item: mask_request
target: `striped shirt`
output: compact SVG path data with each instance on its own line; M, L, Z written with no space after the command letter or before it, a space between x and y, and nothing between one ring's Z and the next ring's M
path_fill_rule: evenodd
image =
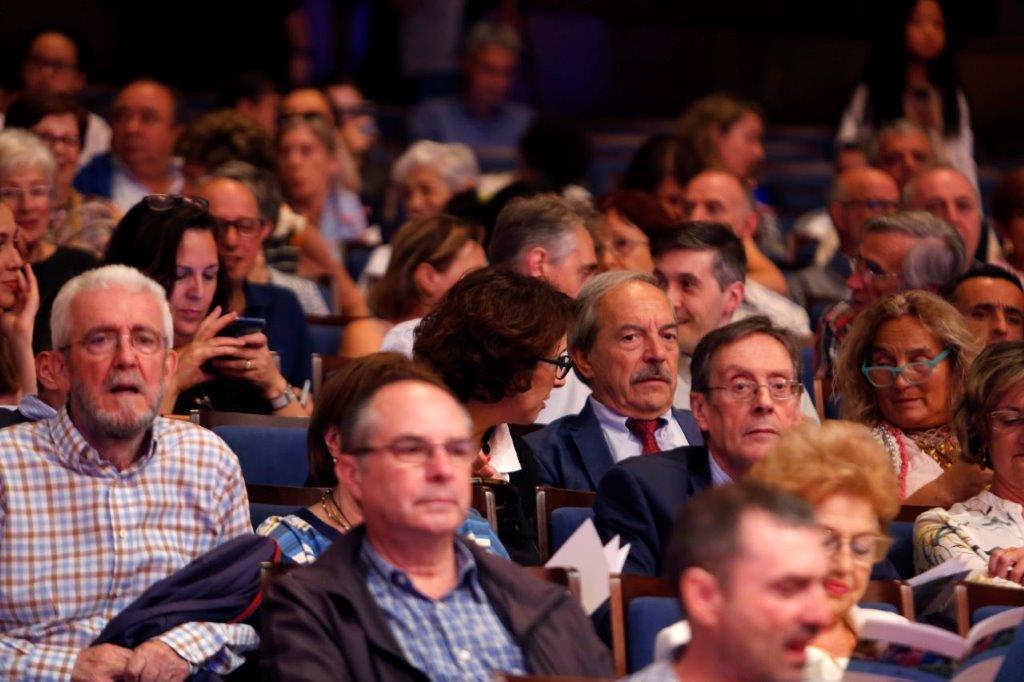
M109 620L135 600L146 588L228 539L250 531L246 492L236 457L215 434L186 422L156 418L143 455L121 472L90 447L63 409L56 417L0 430L0 678L24 680L68 680L79 651L89 646ZM258 646L258 635L247 625L187 622L166 632L158 638L191 664L224 673L241 663L239 652Z
M366 574L369 591L384 614L390 629L411 664L422 671L434 682L458 682L472 680L491 680L496 671L522 675L527 672L522 651L492 607L478 580L476 563L471 553L459 541L455 541L457 572L456 588L436 601L420 592L404 572L385 561L373 548L368 540L363 541L360 555Z

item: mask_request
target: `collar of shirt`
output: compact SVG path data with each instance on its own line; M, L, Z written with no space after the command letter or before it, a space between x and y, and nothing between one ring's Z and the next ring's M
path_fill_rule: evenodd
M392 588L421 599L434 601L417 589L407 574L383 558L373 547L368 538L364 538L360 550L360 558L367 572L373 571ZM468 589L471 596L480 604L487 599L478 581L476 562L470 551L457 540L453 538L457 577L455 585L452 590L437 601L442 601L453 592L460 589Z
M508 424L499 424L495 428L488 444L489 448L490 464L496 471L507 479L507 474L521 470L521 465L513 443Z
M158 417L145 437L143 449L144 454L123 471L119 472L114 465L100 455L98 451L88 443L72 421L66 407L49 420L50 434L58 457L68 468L87 475L125 477L135 474L139 471L151 460L157 449L157 442L159 438L158 425Z
M602 433L612 455L613 460L617 463L631 457L640 455L642 451L642 442L628 430L625 424L627 417L616 412L601 403L591 395L589 401L601 427ZM660 417L666 421L655 431L655 437L661 449L666 450L688 445L688 442L673 414L670 406Z
M716 487L732 483L734 481L729 474L722 468L713 454L708 453L711 473L711 482L713 487Z
M153 193L149 188L139 181L125 164L112 154L111 201L125 212L146 196ZM181 158L173 157L168 172L171 182L166 194L180 194L183 184L182 167L183 163Z
M52 407L33 394L24 395L17 408L28 420L35 421L51 418L57 415L57 411Z

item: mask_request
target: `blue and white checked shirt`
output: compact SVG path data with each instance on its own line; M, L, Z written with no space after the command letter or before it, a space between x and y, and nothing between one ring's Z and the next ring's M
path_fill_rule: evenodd
M368 540L363 540L360 556L366 571L368 589L385 615L391 631L411 664L425 673L434 682L460 682L470 680L490 680L497 671L516 674L527 673L521 649L494 611L478 581L476 564L471 552L456 540L457 584L453 590L437 601L425 596L415 588L407 575L384 560L372 547Z
M147 453L121 472L89 446L63 409L56 417L0 430L0 678L22 680L68 680L79 651L89 645L109 621L151 585L228 539L251 531L245 487L236 457L214 433L186 422L156 418ZM175 627L159 637L187 662L224 673L242 662L238 653L258 646L258 635L247 625L194 622Z

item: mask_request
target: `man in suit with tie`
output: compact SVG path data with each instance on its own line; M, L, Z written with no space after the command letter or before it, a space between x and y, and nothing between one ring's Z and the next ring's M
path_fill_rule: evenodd
M702 443L700 432L690 412L672 409L679 353L677 324L671 303L652 276L635 272L621 271L598 274L584 285L577 298L577 316L568 333L568 347L578 376L593 392L581 412L557 420L525 438L536 456L542 484L581 490L595 490L599 481L614 464L635 457Z
M690 447L623 462L611 468L599 483L594 510L596 527L605 541L615 534L632 546L623 572L650 575L661 575L665 539L681 506L700 490L741 479L753 464L768 453L784 432L802 421L799 397L803 387L799 375L800 348L794 336L762 316L753 316L710 332L698 343L693 355L691 404L694 417L705 437L706 447Z

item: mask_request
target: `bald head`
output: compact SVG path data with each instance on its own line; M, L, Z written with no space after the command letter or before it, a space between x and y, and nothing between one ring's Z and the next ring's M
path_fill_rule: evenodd
M922 171L909 181L904 190L904 204L906 208L927 211L945 220L954 226L962 238L966 249L968 261L975 257L982 233L982 216L979 197L974 186L960 171L948 166L939 166Z
M687 221L707 221L724 223L741 239L752 238L757 229L757 217L751 197L742 181L736 176L728 172L717 170L706 170L695 176L684 188L684 216Z
M899 191L895 180L885 172L871 167L862 167L848 170L839 175L834 182L829 210L830 215L839 234L842 252L851 256L856 254L856 250L864 223L877 216L895 212L899 204Z

